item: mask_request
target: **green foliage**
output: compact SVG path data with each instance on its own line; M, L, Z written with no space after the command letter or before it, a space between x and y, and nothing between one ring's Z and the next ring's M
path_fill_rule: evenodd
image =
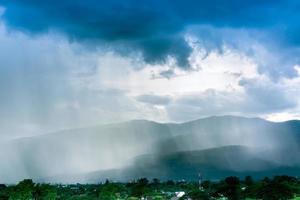
M57 194L56 187L48 184L37 184L34 189L33 195L36 200L55 200L57 196Z
M2 184L0 184L0 200L8 200L9 198L8 189L6 185Z
M254 182L251 176L247 176L245 177L245 181L244 181L246 186L248 186L248 187L253 185L254 183Z
M63 185L36 184L31 180L27 179L22 181L16 185L8 186L0 184L0 200L137 200L143 197L154 200L168 200L175 196L175 191L184 191L185 195L181 199L204 200L219 199L225 197L230 200L248 200L252 199L271 200L278 200L297 199L296 196L299 196L300 182L297 178L286 176L277 176L273 178L265 178L260 181L255 181L249 176L242 181L237 177L229 177L218 182L207 181L203 181L200 188L198 182L172 181L161 182L157 179L153 179L150 183L148 179L144 178L128 183L115 183L107 181L103 184L81 185L83 184Z
M194 189L196 190L194 190L190 192L189 192L187 196L192 199L199 200L209 200L210 198L209 194L207 192L198 190Z
M102 200L114 200L119 198L120 197L124 196L124 193L126 193L126 190L123 184L115 183L109 183L109 181L106 181L106 183L104 185L100 186L99 191L99 199Z
M15 186L11 187L9 193L9 200L28 200L33 199L33 195L34 185L33 181L30 179L26 179L20 182Z
M218 194L221 194L228 198L230 200L237 200L241 199L241 190L240 181L238 177L227 177L224 182L221 182L217 191Z
M294 196L294 192L292 188L289 184L288 182L274 179L274 180L267 182L263 182L257 192L257 197L262 199L265 200L283 200L292 199Z
M139 200L139 198L135 197L130 197L126 200Z
M148 179L144 178L140 179L139 178L135 184L134 183L131 189L131 196L139 197L146 196L150 192L148 187L147 187L149 182Z

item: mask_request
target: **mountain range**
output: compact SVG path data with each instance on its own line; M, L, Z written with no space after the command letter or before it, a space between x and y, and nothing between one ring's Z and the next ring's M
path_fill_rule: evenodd
M277 123L268 121L258 118L248 118L232 116L219 116L201 119L184 123L159 123L143 120L135 120L121 123L97 126L79 129L67 130L49 134L13 140L2 144L0 148L0 172L1 182L14 182L24 178L32 178L39 181L48 182L99 182L107 178L120 181L125 181L141 177L166 179L197 179L199 172L205 179L219 179L232 175L243 177L249 175L259 178L265 176L284 174L296 176L300 176L300 121L295 120Z

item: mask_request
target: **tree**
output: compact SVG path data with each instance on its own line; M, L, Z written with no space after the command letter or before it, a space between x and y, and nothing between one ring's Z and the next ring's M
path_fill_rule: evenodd
M251 176L246 176L244 181L246 186L249 186L253 185L254 182Z
M262 184L260 188L258 188L257 194L257 198L260 198L264 200L284 200L291 199L294 197L294 193L293 190L288 183L281 182L275 181L277 180L271 180L273 181L266 182Z
M119 184L115 183L111 183L107 182L104 185L100 186L100 188L99 199L104 200L112 200L117 199L117 195L121 194L124 190L124 187Z
M34 189L33 195L35 200L55 200L57 196L57 192L55 186L52 186L48 184L37 184Z
M192 199L195 200L209 200L210 198L208 194L206 192L198 190L194 190L194 191L189 192L187 196Z
M165 183L170 186L174 186L175 184L173 180L169 180Z
M241 195L240 182L238 177L227 177L224 182L220 187L217 192L222 194L230 200L239 200Z
M33 199L33 195L34 185L33 181L30 179L26 179L20 182L15 186L11 188L10 193L9 191L10 195L9 200L28 200Z
M155 186L159 185L160 183L159 179L155 178L152 180L152 184Z
M142 179L138 179L137 182L137 183L141 185L146 186L148 185L149 181L147 178L140 178Z
M148 179L144 178L140 178L142 179L138 179L136 184L134 184L131 191L131 195L137 197L141 197L147 193L148 189L147 187L149 182Z
M117 199L116 195L110 192L106 191L102 192L101 192L99 196L99 199L102 200L116 200Z
M204 189L208 190L211 186L211 182L208 180L206 180L202 182L201 185Z
M8 189L6 185L4 184L0 184L0 200L7 200L9 197Z

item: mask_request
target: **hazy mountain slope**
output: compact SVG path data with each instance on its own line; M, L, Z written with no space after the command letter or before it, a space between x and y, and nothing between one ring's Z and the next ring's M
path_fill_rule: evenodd
M255 178L261 178L265 176L270 176L278 174L284 174L296 176L300 176L300 167L291 167L279 165L275 163L261 159L250 148L241 146L227 146L223 147L196 151L191 151L179 152L157 156L151 154L139 156L135 158L135 162L130 166L123 169L107 170L80 175L63 175L55 177L48 177L41 180L44 181L59 182L60 180L64 180L68 182L92 182L94 183L104 181L108 179L120 181L127 181L142 177L146 177L150 179L155 178L159 178L165 180L171 179L176 180L180 180L184 179L189 180L197 180L199 172L206 179L221 179L227 176L238 176L243 177L247 175L251 175Z
M87 128L63 131L56 133L34 137L15 140L9 143L1 145L0 150L0 159L8 161L0 164L0 174L3 180L15 177L16 171L19 173L21 178L28 177L40 177L46 174L50 176L63 173L83 173L103 169L107 169L117 167L121 167L128 164L128 160L138 155L154 152L157 141L172 136L166 125L140 120L123 123Z
M295 164L300 164L300 159L298 155L300 152L300 122L295 120L279 123L275 123L257 118L246 118L230 116L224 116L220 117L212 117L176 125L172 125L172 130L174 137L163 140L159 146L161 153L167 152L188 151L231 145L241 145L251 147L264 152L261 156L267 157L271 160L282 163L294 165Z
M235 144L259 147L269 147L294 144L299 146L300 136L299 121L279 123L275 123L257 118L246 118L230 116L224 116L220 117L212 117L198 120L181 124L177 126L175 132L181 132L178 135L184 135L189 145L193 144L193 140L197 142L197 148L202 147L204 148L228 145L237 145Z
M34 137L15 140L9 143L2 144L0 148L0 159L7 162L0 162L0 176L2 181L13 181L28 177L50 177L59 174L74 174L87 173L93 171L110 169L115 168L126 168L135 162L134 158L140 155L150 154L155 157L185 151L193 151L210 148L232 145L241 145L250 147L258 152L259 159L285 166L298 166L300 162L299 156L300 148L300 121L290 121L282 123L274 123L255 118L247 118L227 116L222 117L212 117L180 124L162 124L143 120L139 120L122 123L80 129L70 130Z

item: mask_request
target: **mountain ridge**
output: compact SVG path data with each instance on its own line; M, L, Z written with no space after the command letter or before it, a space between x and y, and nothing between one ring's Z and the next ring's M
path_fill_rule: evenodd
M278 124L291 124L296 125L300 127L300 120L295 119L277 122L268 120L262 118L256 117L248 117L232 115L214 115L216 116L211 116L197 119L183 122L159 122L151 120L143 119L136 119L125 121L114 123L110 123L83 127L73 128L63 129L58 131L48 132L48 133L30 136L27 137L15 138L9 141L13 141L31 139L38 137L48 136L51 135L60 134L64 132L79 131L85 131L89 129L97 128L102 127L120 126L132 123L150 123L158 125L166 125L164 126L173 125L179 125L192 124L201 122L209 120L218 120L222 119L229 120L250 120L267 123Z
M282 123L276 123L257 118L250 118L231 116L214 116L184 123L157 123L152 121L142 120L137 120L114 124L77 129L73 129L24 139L15 140L0 146L0 159L6 159L9 154L9 160L0 164L0 177L4 177L5 180L10 180L14 172L10 172L10 166L18 166L18 178L38 177L45 177L46 174L51 177L57 174L67 174L88 173L94 171L99 171L114 169L123 169L134 163L137 156L151 154L159 157L165 154L176 154L180 152L190 152L235 145L246 146L256 150L261 159L268 161L271 160L284 166L300 166L300 160L299 156L300 150L300 121L289 121Z

